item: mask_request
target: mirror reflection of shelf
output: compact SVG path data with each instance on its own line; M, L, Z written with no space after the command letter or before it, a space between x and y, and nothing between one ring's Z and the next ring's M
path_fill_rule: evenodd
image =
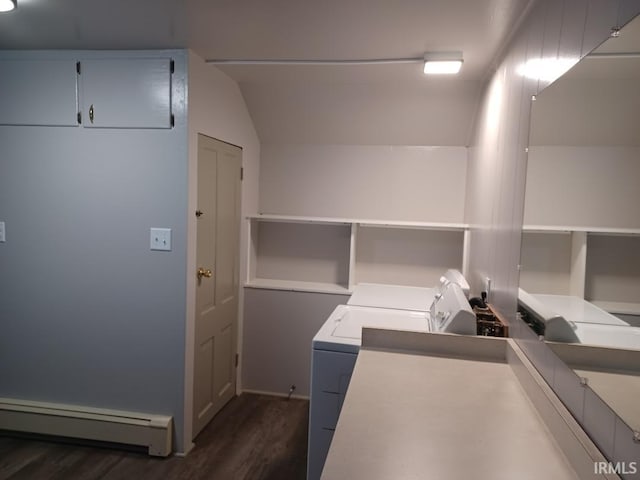
M640 229L632 228L616 228L527 225L523 227L521 262L521 287L534 293L543 293L567 295L574 295L587 300L614 314L640 315L640 233Z
M636 302L621 302L607 301L591 300L591 304L592 303L606 311L613 314L632 315L640 316L640 303Z
M569 234L573 232L583 232L591 234L613 235L640 235L640 228L619 228L597 227L564 226L554 226L532 225L523 225L523 232L528 233L562 233Z
M357 283L374 283L428 286L436 284L442 272L450 268L464 270L468 240L468 225L460 223L417 222L273 215L254 215L247 218L250 239L245 287L323 293L349 294Z

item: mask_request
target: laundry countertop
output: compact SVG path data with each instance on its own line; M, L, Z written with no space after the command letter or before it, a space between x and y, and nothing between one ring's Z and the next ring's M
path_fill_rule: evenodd
M578 478L524 392L510 366L506 362L465 359L397 351L381 351L364 347L360 351L322 475L323 480L345 479L396 480L435 478L440 479L530 479L551 478L558 480Z

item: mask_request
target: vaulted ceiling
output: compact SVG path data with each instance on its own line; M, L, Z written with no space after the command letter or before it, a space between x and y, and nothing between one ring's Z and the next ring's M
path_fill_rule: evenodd
M265 143L314 143L466 145L483 85L509 35L533 0L327 0L313 2L305 0L18 0L18 10L0 16L0 49L132 49L189 47L205 60L224 59L260 60L269 59L322 60L367 59L421 57L427 51L463 51L464 67L456 78L427 78L422 73L420 64L349 66L277 66L251 65L210 67L221 69L239 83L260 138Z

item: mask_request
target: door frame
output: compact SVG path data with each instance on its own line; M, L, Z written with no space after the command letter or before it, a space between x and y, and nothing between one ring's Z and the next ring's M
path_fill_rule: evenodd
M188 133L188 181L187 226L186 271L186 306L185 329L184 383L183 398L183 426L182 431L176 431L175 436L182 436L183 450L173 454L180 457L186 456L195 446L192 440L193 424L193 405L195 337L195 331L196 311L195 307L196 297L196 286L197 225L195 213L197 209L198 151L198 138L200 134L241 149L241 163L243 167L244 153L243 147L202 132L196 131ZM236 373L236 394L241 393L242 340L243 332L243 289L244 281L243 272L239 269L238 316L237 323L238 327L236 343L236 350L240 360ZM241 182L240 209L240 230L239 261L241 266L243 252L242 248L243 182Z

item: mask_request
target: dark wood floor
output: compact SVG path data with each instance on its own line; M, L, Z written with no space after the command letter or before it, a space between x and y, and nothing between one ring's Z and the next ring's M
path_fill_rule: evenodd
M171 457L164 459L150 457L142 453L0 436L0 479L57 480L85 480L102 479L143 480L147 479L180 480L289 480L305 479L306 469L308 414L308 401L258 395L244 394L233 399L196 438L196 446L186 458Z

